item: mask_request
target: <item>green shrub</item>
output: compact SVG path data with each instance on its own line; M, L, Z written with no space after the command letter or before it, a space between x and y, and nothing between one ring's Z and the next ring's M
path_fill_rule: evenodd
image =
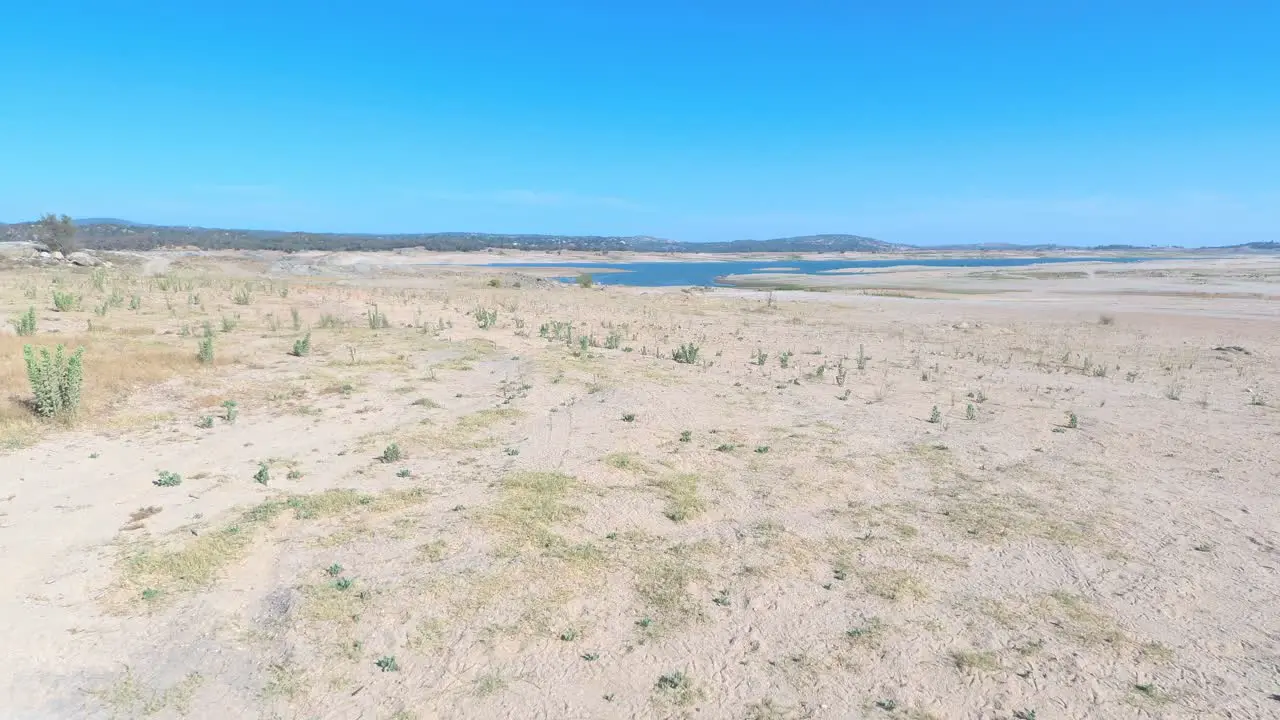
M617 349L621 347L623 337L621 333L615 332L611 332L606 338L604 347L608 349Z
M141 306L141 296L135 294L130 297L129 309L135 311L140 310Z
M224 416L225 421L229 424L234 424L238 416L238 406L236 400L226 400L221 404L225 411Z
M932 409L930 417L928 422L935 424L940 423L942 418L939 408L935 405Z
M311 347L311 334L309 331L303 338L295 341L291 354L297 357L304 357L309 355Z
M789 368L789 364L790 360L793 355L793 351L785 351L781 353L780 352L779 357L780 367L784 369Z
M480 307L473 312L473 315L476 320L477 324L480 329L488 329L496 325L497 319L497 311L487 309Z
M590 288L594 286L594 279L592 275L584 272L579 274L576 278L576 282L580 288Z
M206 336L200 340L197 355L197 359L203 364L211 364L214 359L213 336Z
M398 461L403 457L402 452L397 443L392 442L384 450L384 452L377 458L384 463L390 463Z
M699 352L699 347L691 343L683 344L671 353L675 362L685 364L694 364L697 360Z
M34 397L34 409L40 416L47 417L73 414L78 408L83 380L82 357L84 348L79 348L68 357L62 345L58 345L52 356L47 348L40 348L38 356L33 346L25 345L24 351L27 373Z
M752 363L758 366L764 366L768 358L768 354L761 349L758 348L752 356Z
M211 416L202 416L196 423L196 427L203 429L211 429L214 425L214 418Z
M18 320L13 322L16 331L19 336L31 336L35 334L37 324L34 307L29 307L28 311L21 316Z
M300 330L301 326L301 321L299 312L296 307L291 307L290 311L293 328L296 331Z
M368 309L366 315L369 328L375 330L389 328L389 323L385 315L380 312L376 303Z
M168 471L159 471L157 479L153 481L153 484L159 487L174 487L178 486L182 483L182 479L180 475L176 473Z
M252 301L252 297L248 285L246 285L236 289L232 299L234 303L240 305L249 305Z
M265 463L260 463L259 468L253 477L255 481L264 486L268 484L270 477L269 466Z
M68 312L76 309L79 304L79 297L70 292L62 292L54 289L53 294L53 301L56 312Z

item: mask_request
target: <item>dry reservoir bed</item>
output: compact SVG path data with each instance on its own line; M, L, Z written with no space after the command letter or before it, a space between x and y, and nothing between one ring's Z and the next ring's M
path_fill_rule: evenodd
M1210 277L1201 296L1070 294L1029 302L970 294L954 299L566 286L508 273L428 271L404 278L266 279L251 265L203 265L194 257L153 276L130 270L27 270L0 274L0 315L12 320L34 307L35 335L0 335L0 558L7 718L172 718L1262 718L1280 715L1280 414L1280 311L1265 295L1213 297ZM83 347L83 389L76 417L41 419L34 413L21 349L25 345ZM55 313L54 290L77 301Z

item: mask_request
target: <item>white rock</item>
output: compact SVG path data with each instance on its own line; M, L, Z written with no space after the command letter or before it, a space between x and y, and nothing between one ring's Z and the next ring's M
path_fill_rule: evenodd
M95 266L103 264L101 260L82 251L69 254L66 259L73 264L80 266Z

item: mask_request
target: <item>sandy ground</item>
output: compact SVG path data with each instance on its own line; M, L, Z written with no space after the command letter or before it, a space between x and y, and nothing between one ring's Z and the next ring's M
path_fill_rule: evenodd
M397 261L378 255L314 277L282 272L274 256L160 253L120 259L116 270L0 270L0 322L35 307L39 329L29 339L0 333L0 607L5 717L22 718L1041 718L1273 718L1280 714L1280 268L1258 259L1016 271L838 274L827 292L562 287L524 274L416 267L369 272ZM42 421L31 414L21 351L24 343L85 346L85 390L76 418ZM80 310L53 312L53 290L79 295ZM197 362L197 344L211 335L215 361ZM163 471L181 476L179 485L156 485ZM288 354L309 331L310 352Z

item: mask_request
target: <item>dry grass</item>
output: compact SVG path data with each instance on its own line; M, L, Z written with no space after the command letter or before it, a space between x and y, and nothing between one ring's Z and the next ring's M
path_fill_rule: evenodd
M29 407L30 394L23 355L23 346L28 344L45 347L62 344L69 348L84 347L84 378L81 409L73 423L77 425L90 425L108 416L118 402L135 390L200 370L193 348L179 348L157 342L94 333L77 335L37 335L33 337L0 336L0 384L6 391L0 402L0 449L19 447L35 442L53 427L66 427L67 423L54 423L39 420Z
M665 477L659 480L655 484L664 491L667 499L664 515L669 519L675 522L681 522L698 517L705 509L705 503L699 494L699 479L697 475L688 473L683 473Z
M582 510L563 502L577 486L577 481L572 477L558 473L540 472L525 472L510 475L502 480L499 504L487 517L487 525L503 538L503 553L509 554L556 552L566 552L569 542L554 531L553 526L581 516Z
M330 517L352 512L381 513L400 509L423 500L427 494L418 488L374 495L359 493L352 490L333 490L315 494L290 496L286 499L267 501L239 514L234 521L220 528L195 532L195 539L185 540L191 533L184 531L167 543L142 542L126 546L119 562L119 578L108 602L115 611L123 611L139 598L154 603L168 599L177 594L206 588L221 576L225 568L245 557L252 547L258 534L281 514L291 510L293 519L308 520Z

